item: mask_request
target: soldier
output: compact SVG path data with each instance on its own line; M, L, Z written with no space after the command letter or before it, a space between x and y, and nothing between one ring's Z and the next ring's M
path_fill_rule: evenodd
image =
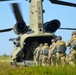
M64 41L62 41L62 37L60 36L57 37L56 47L57 53L56 52L57 62L57 67L60 63L63 67L65 65L65 61L66 53L65 54L66 49L66 45Z
M23 51L20 46L20 37L19 37L15 39L13 43L15 44L14 50L12 51L11 56L12 59L14 63L15 67L19 66L17 64L17 58L21 58L19 59L21 60L22 53Z
M35 49L34 54L34 63L37 65L39 65L39 59L41 47L42 44L41 44Z
M48 58L49 48L48 43L44 43L43 50L42 51L43 55L42 60L42 66L47 66L48 64Z
M69 64L75 67L76 57L76 31L73 31L72 34L72 38L66 42L66 46L70 47L69 58Z
M42 59L43 53L42 52L43 48L43 44L40 44L40 48L39 55L39 65L42 66Z
M50 46L48 57L51 61L51 65L53 66L56 65L56 50L55 46L56 42L55 39L53 39L51 40L52 44Z

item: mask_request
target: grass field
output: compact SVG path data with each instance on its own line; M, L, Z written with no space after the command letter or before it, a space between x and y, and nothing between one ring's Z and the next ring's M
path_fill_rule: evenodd
M0 62L0 75L76 75L76 68L72 67L72 66L58 67L47 66L43 67L39 66L32 66L28 67L20 66L16 68L15 67L10 65L9 62Z
M0 56L0 62L10 62L11 60L11 58L9 57Z
M0 56L0 60L10 60L10 57L6 56L8 57Z

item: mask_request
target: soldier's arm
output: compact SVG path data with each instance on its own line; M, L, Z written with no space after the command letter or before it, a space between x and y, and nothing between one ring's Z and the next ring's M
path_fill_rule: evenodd
M55 48L55 44L51 45L49 50L50 52L50 54L52 54Z
M37 47L34 52L35 55L37 52Z
M49 48L51 50L53 46L52 47L52 43Z
M52 52L52 43L49 48L49 56Z
M70 39L66 42L66 46L70 46L71 41L72 43L72 38Z

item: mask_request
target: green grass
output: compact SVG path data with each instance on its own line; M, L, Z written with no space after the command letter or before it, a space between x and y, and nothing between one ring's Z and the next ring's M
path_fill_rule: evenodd
M26 67L20 66L17 68L14 67L9 65L9 63L8 63L2 62L4 63L0 63L0 75L76 75L76 68L75 68L71 66L59 67L45 66L47 67L36 66Z
M29 66L31 67L18 66L16 69L13 65L12 67L9 62L5 62L8 60L10 60L10 58L8 57L0 57L0 61L3 60L7 60L3 62L0 62L0 75L76 75L76 68L68 65L68 66L63 67L59 66L60 67L45 66L46 67L38 66Z
M0 56L0 60L10 60L10 57L6 56L8 57L2 56Z

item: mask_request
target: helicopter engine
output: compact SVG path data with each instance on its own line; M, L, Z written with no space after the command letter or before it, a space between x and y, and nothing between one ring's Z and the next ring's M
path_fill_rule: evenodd
M13 29L16 34L25 34L23 33L27 32L27 27L25 22L23 21L19 21L21 22L17 22L14 27Z
M52 33L56 31L60 26L60 21L56 19L52 20L48 22L44 23L44 26L43 24L45 31L46 32L51 32Z

